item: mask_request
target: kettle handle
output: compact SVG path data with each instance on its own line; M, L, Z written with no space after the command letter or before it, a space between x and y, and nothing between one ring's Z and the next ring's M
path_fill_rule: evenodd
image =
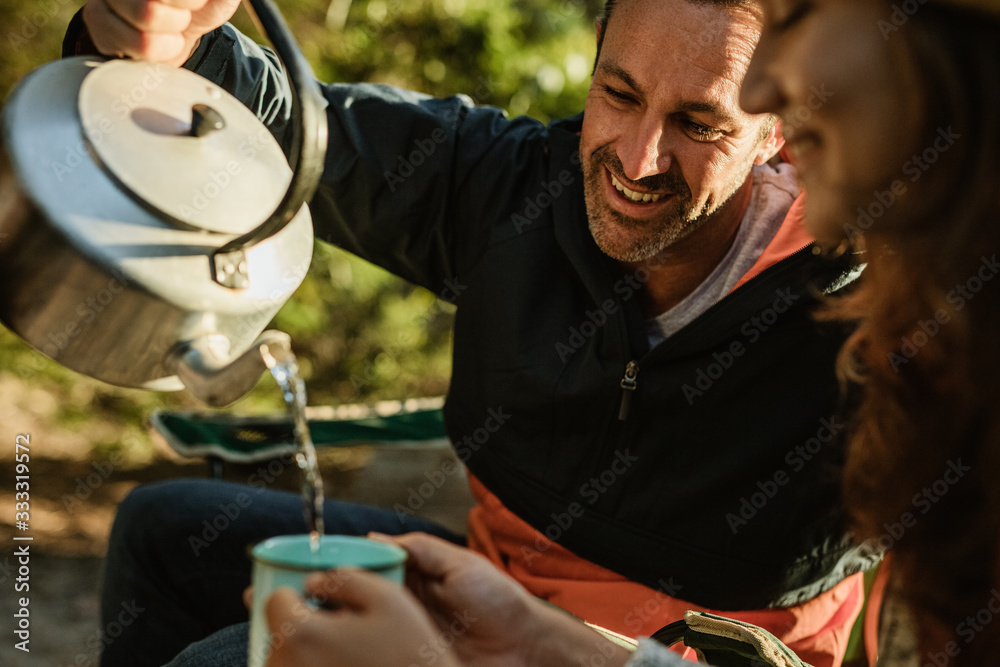
M327 119L325 111L325 102L313 72L272 0L243 0L243 5L258 24L273 46L287 73L290 85L293 105L292 109L293 137L290 158L293 174L286 193L274 212L258 227L226 243L215 253L216 257L240 251L279 232L295 217L303 205L311 199L318 185L323 172L327 142Z

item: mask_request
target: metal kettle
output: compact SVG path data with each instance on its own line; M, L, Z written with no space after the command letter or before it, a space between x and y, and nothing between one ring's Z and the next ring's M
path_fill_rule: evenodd
M222 89L191 71L136 61L80 57L50 63L29 74L11 94L3 112L0 157L0 320L34 347L66 367L114 385L159 390L187 389L203 402L217 406L229 404L251 389L265 369L260 347L289 344L286 333L262 330L304 279L312 257L313 231L307 203L318 185L327 145L325 102L308 65L271 0L250 0L248 6L285 66L293 92L293 170L275 139L247 107Z

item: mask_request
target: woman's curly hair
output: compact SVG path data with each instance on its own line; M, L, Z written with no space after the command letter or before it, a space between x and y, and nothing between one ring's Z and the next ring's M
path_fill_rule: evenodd
M921 6L890 39L897 39L921 82L923 108L899 113L921 113L925 130L913 146L927 168L896 203L855 240L862 246L867 264L858 292L830 308L826 316L855 321L858 326L841 353L838 370L843 380L862 384L862 397L853 417L844 476L844 498L859 538L892 548L895 591L914 612L921 655L958 653L948 665L988 665L1000 659L1000 617L991 625L982 623L994 595L1000 600L1000 320L1000 46L1000 21L930 3ZM946 133L955 140L946 149L938 139Z

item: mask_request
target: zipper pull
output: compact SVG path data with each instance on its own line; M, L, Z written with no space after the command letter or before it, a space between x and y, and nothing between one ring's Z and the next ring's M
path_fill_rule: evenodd
M621 421L625 421L627 418L631 397L637 386L637 376L639 368L637 362L633 360L628 362L624 375L620 383L622 390L622 396L618 418Z

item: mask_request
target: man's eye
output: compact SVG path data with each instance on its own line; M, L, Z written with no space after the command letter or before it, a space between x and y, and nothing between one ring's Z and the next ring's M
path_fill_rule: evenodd
M687 124L690 134L698 141L712 142L718 140L724 134L721 130L700 124L695 122L689 121Z
M634 98L630 95L621 92L606 85L604 87L605 92L611 97L617 101L624 103L630 103L634 102Z

